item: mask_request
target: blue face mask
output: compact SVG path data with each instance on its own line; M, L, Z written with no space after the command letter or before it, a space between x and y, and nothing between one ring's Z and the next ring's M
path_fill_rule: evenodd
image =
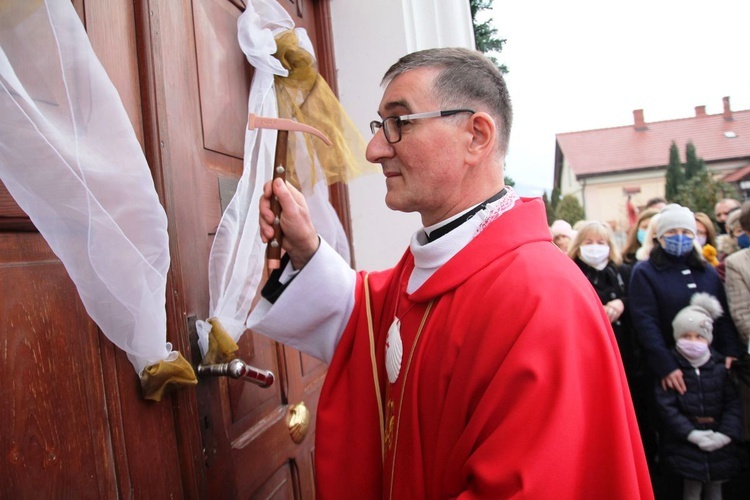
M638 229L637 232L637 241L641 244L643 244L644 241L646 236L646 230L644 229Z
M684 256L691 252L694 247L693 244L693 238L683 234L678 234L676 235L666 236L663 238L665 243L664 248L665 252L674 256Z
M738 245L741 249L750 248L750 236L747 235L749 234L744 233L737 238Z

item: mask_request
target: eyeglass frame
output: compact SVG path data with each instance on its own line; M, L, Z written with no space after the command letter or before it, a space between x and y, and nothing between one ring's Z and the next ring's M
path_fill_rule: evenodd
M402 137L402 124L411 121L421 119L452 116L459 113L466 112L473 114L477 111L467 108L443 110L396 116L391 116L385 117L382 121L374 120L370 122L370 128L373 135L382 129L386 140L389 144L395 144L401 141ZM395 124L398 132L398 138L392 141L387 132L390 127L385 124L391 119Z

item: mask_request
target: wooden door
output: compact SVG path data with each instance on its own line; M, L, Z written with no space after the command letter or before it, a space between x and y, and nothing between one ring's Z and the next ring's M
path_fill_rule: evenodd
M205 491L200 436L197 423L197 405L194 391L182 391L161 404L142 400L138 378L126 356L102 335L87 314L64 267L24 213L0 183L0 363L0 448L3 454L0 466L0 498L128 498L133 496L156 498L198 498ZM145 139L136 37L137 17L132 0L74 0L75 7L86 28L93 47L118 90L139 139ZM174 321L177 312L170 303L169 339L178 346L182 343ZM172 274L169 290L176 292Z
M227 379L201 380L196 388L178 391L160 403L144 401L130 362L99 331L87 315L63 266L0 184L0 324L0 374L6 382L0 385L0 446L7 464L0 476L0 498L44 497L109 498L121 497L188 498L313 498L314 414L326 367L322 363L247 331L240 341L240 357L251 364L275 372L276 382L269 390ZM199 360L194 343L194 321L208 315L207 262L213 235L241 171L247 98L252 70L237 45L236 20L244 8L243 0L73 0L95 50L117 88L144 149L169 221L171 263L167 288L167 337L188 359ZM299 25L306 28L317 49L321 72L335 90L327 1L279 0ZM291 406L304 403L313 418L308 435L299 444L292 441L287 422ZM346 190L334 186L331 199L349 233Z
M224 206L228 203L242 170L244 131L247 119L247 98L253 72L237 44L237 19L243 9L242 2L226 0L196 0L175 5L174 0L154 0L149 3L149 46L144 49L151 59L148 93L154 95L155 108L151 119L154 132L159 138L159 155L168 209L178 251L173 257L173 265L180 274L181 303L175 306L184 311L190 339L195 339L193 320L207 318L208 297L206 282L209 249ZM223 379L200 380L197 392L208 491L212 497L249 498L312 498L314 494L313 456L314 417L326 367L320 362L251 332L246 332L239 342L241 358L252 365L273 371L277 378L273 386L264 390L246 382ZM325 16L323 2L278 0L292 16L298 27L305 27L315 44L324 36L315 16ZM290 411L303 403L313 419L309 432L300 443L294 443L289 428Z

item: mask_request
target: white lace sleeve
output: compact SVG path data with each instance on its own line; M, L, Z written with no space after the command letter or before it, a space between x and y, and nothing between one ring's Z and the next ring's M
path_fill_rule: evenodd
M320 248L273 304L262 298L248 317L247 328L329 363L354 307L354 292L356 281L356 272L350 268L338 253L321 238Z

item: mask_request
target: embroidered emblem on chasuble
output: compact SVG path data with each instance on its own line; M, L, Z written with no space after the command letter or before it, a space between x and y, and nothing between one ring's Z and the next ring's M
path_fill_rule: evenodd
M410 400L405 402L405 397L412 398L414 392L410 389L416 382L418 374L412 371L423 341L422 334L435 300L431 300L428 304L411 303L400 321L396 318L400 325L400 329L389 328L389 338L392 331L396 333L402 346L402 351L409 354L403 360L403 368L396 376L394 382L387 382L386 387L384 430L383 438L384 442L384 463L385 483L392 489L398 449L399 432L402 419L402 414L405 404L411 408L407 414L414 414L416 401ZM388 352L388 339L385 346ZM386 365L388 355L386 351Z

